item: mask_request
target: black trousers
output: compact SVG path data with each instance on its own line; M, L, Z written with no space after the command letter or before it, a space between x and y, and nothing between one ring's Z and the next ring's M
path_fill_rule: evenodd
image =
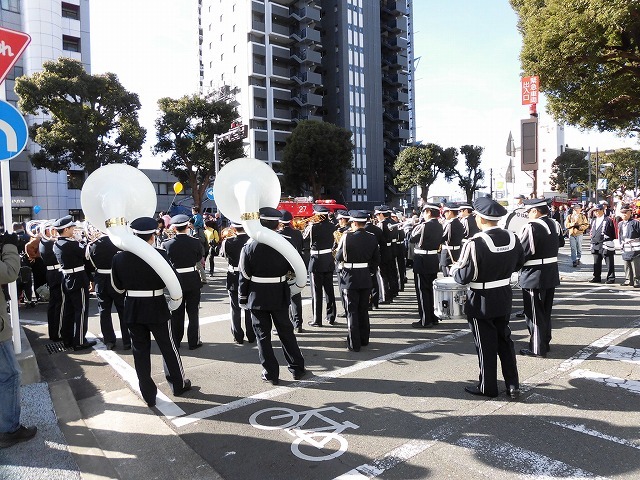
M530 334L529 349L536 354L540 355L544 355L548 352L552 334L551 314L553 303L555 288L547 289L523 289L523 296L524 312L527 325Z
M111 312L114 305L118 315L123 345L131 345L131 340L127 325L124 320L124 295L117 292L111 287L111 283L110 275L96 273L94 280L95 291L98 302L98 310L100 318L100 326L104 342L115 342L116 339Z
M58 284L56 285L49 285L49 290L50 296L47 310L48 330L49 338L54 341L59 341L62 337L61 327L62 323L62 309L63 299L62 284Z
M370 321L368 311L369 299L371 288L363 289L342 289L342 295L347 306L347 314L348 334L347 341L350 350L359 351L361 347L369 344L370 332Z
M251 315L253 324L253 328L256 335L260 361L268 379L279 379L279 364L275 356L271 340L271 333L272 327L276 328L288 368L291 373L304 371L304 359L299 347L294 333L293 326L289 319L288 307L283 309L275 311L251 310Z
M383 287L381 289L382 282L382 278L378 268L375 273L371 274L372 285L370 299L370 306L377 308L379 307L379 302L385 299L380 297L384 295Z
M152 334L161 352L167 372L172 381L173 391L184 388L184 372L180 355L173 340L170 321L148 324L129 324L128 327L131 334L134 363L139 382L140 391L146 403L155 403L157 392L157 387L151 376L151 334Z
M301 293L297 293L291 297L291 303L289 309L289 314L290 320L294 327L302 327L303 323L302 312L302 302Z
M602 261L604 260L607 272L606 279L611 281L615 280L615 251L604 251L603 249L602 253L593 253L593 275L596 280L601 280L602 270Z
M475 341L476 351L478 356L480 372L478 388L486 395L494 396L498 395L497 372L497 360L499 356L506 387L513 386L519 389L519 382L514 344L511 338L511 331L509 327L509 314L499 317L480 319L468 317L468 321Z
M404 286L407 280L406 273L406 249L403 244L397 248L396 256L395 259L397 267L397 273L399 280L399 290L404 292Z
M323 321L322 313L323 307L322 295L324 290L324 296L326 303L326 320L330 323L334 323L336 316L336 305L333 281L333 271L329 272L312 272L310 276L311 284L312 302L313 322L321 325Z
M88 313L89 291L88 287L83 287L72 291L68 291L63 288L63 298L61 310L62 310L62 325L61 332L64 343L68 346L78 346L86 343L86 335L88 327Z
M244 310L239 306L238 299L238 294L237 290L229 290L229 294L231 314L231 330L233 337L236 341L242 341L244 338L246 329L246 337L248 341L252 343L256 340L256 337L253 329L251 315L249 310ZM242 327L242 320L244 316L245 331Z
M397 296L398 288L396 273L396 269L394 264L394 260L393 258L380 263L380 274L382 278L382 287L384 300L380 301L389 302L393 299L393 297ZM393 280L394 276L396 278L395 287L395 292L394 294Z
M193 347L200 343L199 316L199 307L201 295L201 290L199 288L190 290L183 290L183 299L179 307L171 313L171 325L174 337L174 342L178 349L184 336L185 309L189 319L189 323L187 329L187 339L189 347Z
M429 274L419 274L414 272L414 278L416 294L418 302L418 309L420 320L423 326L434 324L438 323L438 319L435 315L434 310L434 305L433 282L437 277L437 273Z

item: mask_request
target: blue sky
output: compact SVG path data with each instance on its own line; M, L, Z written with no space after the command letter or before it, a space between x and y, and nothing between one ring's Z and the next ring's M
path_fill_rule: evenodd
M520 72L519 55L521 39L516 27L517 19L507 0L419 0L414 3L416 57L420 57L416 74L416 102L417 136L420 141L436 143L444 147L472 144L484 146L483 166L504 169L509 161L504 152L509 131L517 139L521 118L528 118L528 108L520 104ZM159 167L160 159L151 155L150 149L155 141L153 122L157 116L157 99L164 96L176 97L196 92L198 87L197 28L196 0L91 0L92 73L115 72L126 88L139 94L142 102L141 123L148 129L141 167ZM572 147L587 147L604 149L625 146L638 147L634 140L620 139L613 135L578 131L568 126L565 141ZM539 107L541 124L549 119Z

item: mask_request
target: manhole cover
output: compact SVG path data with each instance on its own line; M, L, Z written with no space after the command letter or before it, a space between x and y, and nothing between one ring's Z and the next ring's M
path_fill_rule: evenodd
M50 355L56 353L57 353L66 351L74 349L71 347L65 347L63 340L58 342L55 342L47 344L46 343L46 348L48 352Z

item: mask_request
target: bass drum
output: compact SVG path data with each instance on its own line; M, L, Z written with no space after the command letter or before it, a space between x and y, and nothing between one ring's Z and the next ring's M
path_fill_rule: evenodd
M527 224L529 220L528 214L524 208L519 208L507 215L504 225L498 225L515 233L519 233L523 226Z
M434 314L441 319L466 319L464 312L464 307L467 297L467 287L463 285L456 283L452 277L447 277L434 280L433 284L434 298Z

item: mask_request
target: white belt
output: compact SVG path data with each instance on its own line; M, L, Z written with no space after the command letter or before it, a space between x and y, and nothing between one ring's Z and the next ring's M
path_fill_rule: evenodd
M60 269L60 264L55 264L57 265L51 265L46 267L47 270L56 270Z
M310 254L313 255L317 255L331 253L332 251L332 249L325 249L321 250L310 250Z
M451 250L457 250L461 248L461 246L456 246L442 245L442 249Z
M249 279L253 282L258 283L279 283L284 282L288 279L287 278L286 276L276 277L261 277L253 276Z
M84 271L84 266L79 266L81 267L77 267L70 269L63 269L61 270L63 274L68 274Z
M162 296L164 291L163 292L163 288L158 290L141 290L143 291L135 290L127 290L126 295L126 296L133 297L151 297Z
M177 273L186 273L196 271L196 267L194 266L192 267L177 268L175 269Z
M111 274L111 269L96 269L96 273L103 274Z
M557 263L558 260L557 257L549 257L547 258L537 259L533 259L525 262L524 265L525 266L543 265L544 264Z
M235 267L231 265L229 265L228 268L228 272L237 272L239 271L239 267Z
M436 250L430 250L414 249L414 254L431 255L436 254L439 252Z
M344 262L340 265L344 268L356 269L359 268L368 268L368 263L344 263Z
M393 238L392 243L397 243L397 241L398 240L394 239Z
M390 242L385 244L387 245L385 246L390 246L393 244Z
M494 281L486 282L471 282L467 285L473 289L491 289L510 285L511 278L505 278L507 279L502 279Z

